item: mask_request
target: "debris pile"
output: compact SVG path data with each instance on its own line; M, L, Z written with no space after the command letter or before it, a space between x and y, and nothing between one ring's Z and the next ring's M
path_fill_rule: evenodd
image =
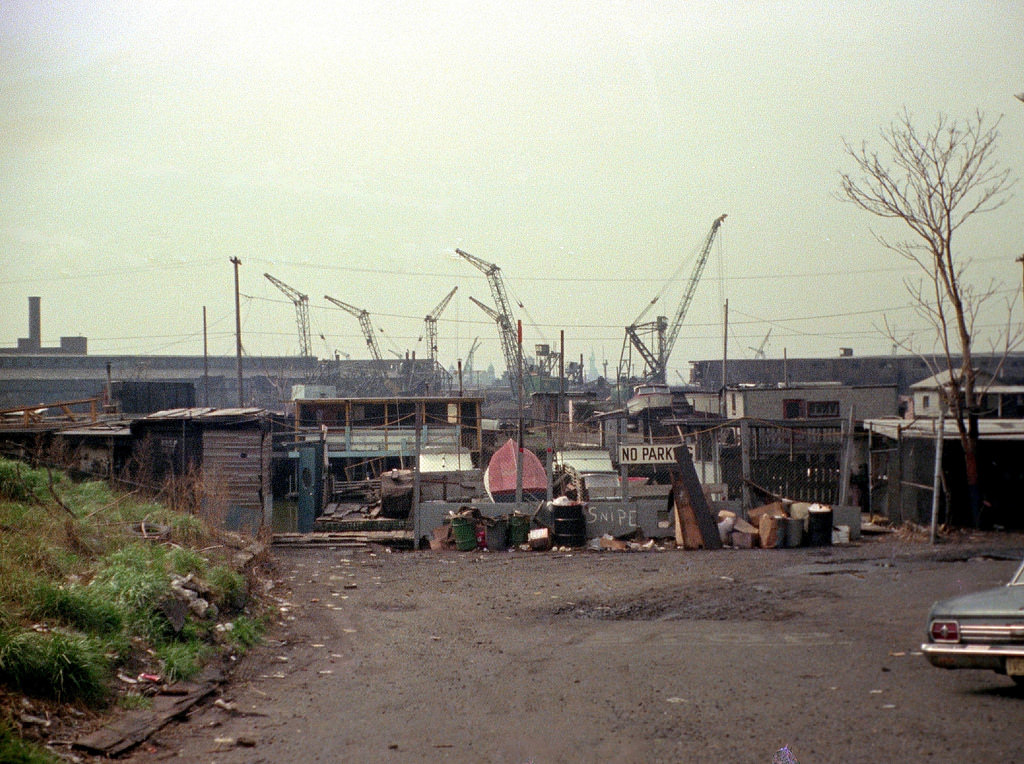
M720 510L717 516L719 535L723 545L741 549L760 548L764 549L843 545L860 538L861 526L859 509L855 507L834 507L816 503L777 501L751 509L746 520L730 510Z

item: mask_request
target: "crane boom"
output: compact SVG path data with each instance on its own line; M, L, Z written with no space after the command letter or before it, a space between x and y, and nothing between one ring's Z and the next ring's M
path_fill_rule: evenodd
M518 344L518 335L507 296L500 267L456 248L456 253L472 264L486 276L492 295L496 310L492 311L484 307L479 301L472 300L492 316L497 324L509 378L514 394L519 394L521 375Z
M683 299L678 307L664 343L659 361L659 366L663 380L669 357L674 347L678 333L691 303L697 284L701 277L709 255L715 235L727 216L723 214L714 220L710 230L703 244L692 274L688 283Z
M653 322L637 323L657 301L657 297L646 306L634 323L626 327L619 367L618 378L620 383L629 377L631 351L635 348L644 362L643 381L665 383L668 361L707 261L714 238L726 216L724 214L715 219L701 247L692 273L671 325L666 316L658 316Z
M493 320L500 323L500 319L501 317L498 312L470 295L469 299L489 316Z
M475 337L467 354L463 369L468 373L472 372L473 366L473 359L476 351L480 345L480 337Z
M308 310L308 295L302 293L274 277L269 272L263 275L292 301L296 310L296 317L300 346L300 356L309 357L313 356L310 332L310 326Z
M437 362L438 347L437 336L437 322L439 317L448 305L453 297L458 288L456 285L432 311L425 316L425 324L432 369Z
M329 296L325 294L325 299L349 313L357 318L365 338L367 346L374 360L381 361L382 357L380 349L370 320L370 316L369 312Z

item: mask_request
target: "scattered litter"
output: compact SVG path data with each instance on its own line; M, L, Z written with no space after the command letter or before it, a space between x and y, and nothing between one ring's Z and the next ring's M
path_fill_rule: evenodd
M325 644L319 643L311 643L310 647L317 648L321 648L325 647Z
M878 689L872 689L871 691L870 689L870 694L882 694L884 690Z
M25 724L35 726L50 727L51 723L48 719L42 717L26 714L21 714L19 717L20 721Z
M789 748L787 744L775 753L772 758L772 764L799 764L798 760Z
M894 657L903 657L907 654L906 653L902 651L897 651L893 652L889 652L889 656Z
M226 701L221 698L217 698L213 703L214 706L219 708L225 711L232 712L236 709L235 704Z
M893 704L883 704L880 708L887 709L895 709L897 705Z
M673 696L666 699L667 702L675 704L683 703L687 702L687 699Z
M323 675L328 675L333 674L333 670L327 669L323 669L325 670L320 670L319 669L318 674Z

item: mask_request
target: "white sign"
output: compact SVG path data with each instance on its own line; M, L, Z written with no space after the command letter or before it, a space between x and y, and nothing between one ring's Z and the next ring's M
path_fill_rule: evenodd
M620 445L619 452L619 464L663 464L676 463L675 445L659 445L641 444L639 445Z

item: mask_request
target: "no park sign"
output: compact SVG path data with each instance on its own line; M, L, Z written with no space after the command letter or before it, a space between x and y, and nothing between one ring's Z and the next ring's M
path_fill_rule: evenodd
M676 464L676 450L679 445L666 445L639 444L635 445L619 445L619 464Z

